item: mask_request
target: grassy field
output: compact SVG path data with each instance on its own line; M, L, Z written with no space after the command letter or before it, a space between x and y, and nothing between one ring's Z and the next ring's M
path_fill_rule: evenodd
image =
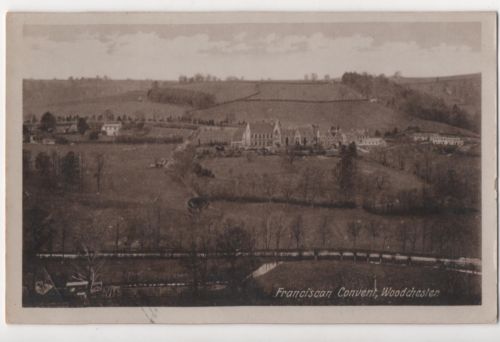
M39 117L48 111L57 116L75 115L86 116L90 116L103 114L107 110L111 110L116 117L126 115L134 119L137 112L142 113L147 119L157 117L155 118L177 117L181 116L191 107L186 107L174 105L151 102L145 99L141 100L137 99L122 99L118 97L103 98L105 99L65 102L61 103L49 104L25 105L23 108L24 117L29 117L34 114Z
M152 197L161 196L168 205L174 207L179 204L180 187L171 182L163 169L152 169L148 166L157 159L170 157L175 146L162 144L139 144L135 145L117 144L89 144L61 145L46 145L28 144L24 145L25 150L31 151L34 159L38 153L44 151L50 154L55 151L62 156L71 151L82 154L84 161L86 178L85 183L86 193L96 193L96 183L92 176L95 171L95 156L103 153L105 161L103 173L104 177L101 192L99 196L111 199L138 202L148 201Z
M50 155L55 150L61 157L70 151L81 153L84 161L84 188L82 192L49 192L38 185L35 175L25 183L24 190L29 196L25 198L25 209L37 206L54 214L55 222L54 250L61 250L62 227L67 227L68 241L67 250L74 250L70 241L90 227L95 228L100 236L100 248L110 250L114 248L115 234L117 225L122 231L119 244L121 248L140 248L138 241L141 230L145 231L149 229L149 233L159 225L163 235L167 236L171 234L170 229L178 224L184 226L185 212L186 202L192 195L183 185L175 181L162 169L149 168L149 164L160 158L168 158L173 151L174 145L154 144L150 145L98 144L54 145L36 145L28 144L23 147L32 153L33 160L38 153L44 151ZM102 186L98 194L95 174L96 169L95 158L97 154L104 154L104 164ZM150 246L155 244L150 238Z
M294 162L292 171L284 162L282 157L278 156L256 156L248 160L244 157L232 158L217 158L207 159L203 161L203 165L213 171L217 179L229 180L239 175L245 175L250 171L259 174L281 175L284 177L294 177L303 170L308 167L322 170L326 172L330 172L335 168L340 158L334 157L316 156L299 158ZM394 190L398 190L419 189L423 184L422 180L409 173L390 168L385 167L368 159L361 159L357 161L359 173L368 178L375 173L380 172L386 173L388 177L388 186Z
M23 105L28 107L72 101L84 101L98 98L122 95L129 92L143 91L144 92L151 87L151 81L145 80L105 80L101 79L71 80L41 80L25 79L23 83Z
M151 137L162 138L160 137L180 136L184 138L188 138L192 133L193 135L193 130L187 129L177 128L163 127L155 126L151 126L146 136Z
M480 276L464 274L427 267L418 267L361 263L330 261L285 262L256 280L269 297L269 301L277 305L352 304L366 304L377 305L400 304L414 305L425 304L479 304L481 300L481 280ZM440 291L440 295L431 299L413 299L382 297L381 292L384 287L391 287L395 289L403 289L404 287L420 289L434 289ZM332 291L332 296L328 299L303 298L295 299L278 298L274 297L279 287L288 290L305 290L309 289ZM338 293L341 287L351 290L362 289L374 289L374 280L376 276L378 298L344 298Z
M199 91L214 95L217 103L220 103L234 100L246 97L256 93L258 89L256 82L222 81L220 82L207 82L189 83L175 84L174 87L184 89Z
M260 82L258 88L260 93L257 95L252 97L252 99L269 99L292 100L319 101L344 100L349 99L359 99L363 97L353 90L339 83L298 83Z

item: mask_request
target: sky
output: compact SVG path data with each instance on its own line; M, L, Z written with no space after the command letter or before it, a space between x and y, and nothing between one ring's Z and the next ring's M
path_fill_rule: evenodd
M23 52L24 78L48 79L55 78L107 76L114 79L146 79L169 80L177 79L181 75L192 75L196 73L211 74L219 77L236 76L248 79L303 79L305 74L316 73L322 78L326 73L332 77L340 77L345 71L354 71L390 75L400 71L405 76L444 76L479 72L481 57L481 24L473 22L451 23L295 23L146 25L26 25L23 29Z

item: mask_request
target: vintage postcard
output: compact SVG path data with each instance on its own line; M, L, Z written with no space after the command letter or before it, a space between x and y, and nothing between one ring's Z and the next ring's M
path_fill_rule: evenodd
M186 13L9 13L7 19L7 317L11 323L486 323L497 320L496 99L496 12L445 13L254 13L250 12Z

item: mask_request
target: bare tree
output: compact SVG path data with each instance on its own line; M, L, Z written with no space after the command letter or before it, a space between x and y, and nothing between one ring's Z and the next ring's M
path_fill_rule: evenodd
M293 195L294 191L294 185L292 180L288 177L284 177L284 179L278 184L280 188L280 191L283 196L286 202L289 202Z
M329 223L330 219L331 218L326 215L322 217L318 230L319 235L321 243L321 247L325 248L327 238L330 233L330 228Z
M260 230L259 234L262 239L263 245L264 250L268 250L270 246L272 237L270 226L268 223L269 221L269 217L265 218L263 218L260 223Z
M303 219L301 214L300 214L296 216L291 225L291 232L296 244L296 248L299 249L301 240L302 240L304 232L303 229Z
M105 159L103 154L100 153L95 156L96 170L94 176L96 179L97 188L97 192L100 193L101 191L102 181L105 163Z
M77 261L73 264L74 272L73 277L75 280L87 282L87 288L86 290L87 296L91 294L93 285L100 280L101 275L101 271L104 265L104 260L99 257L99 251L102 239L99 232L94 225L79 230L79 234L75 235L75 240L81 259Z
M280 244L283 233L285 229L284 220L284 213L280 211L271 214L268 218L267 223L269 234L274 233L275 243L275 247L276 249L280 249Z
M269 202L271 202L273 196L275 192L277 185L276 179L270 175L266 173L262 174L261 179L263 190Z
M294 145L290 145L286 147L285 151L286 152L282 154L283 162L284 166L285 166L291 170L295 161L297 160L298 156L298 150L296 146Z
M310 192L314 182L317 180L312 177L314 177L314 173L313 168L309 167L305 167L307 168L303 170L300 175L300 180L298 185L298 189L302 197L302 200L307 201L309 200Z
M373 246L376 239L380 236L379 227L379 223L374 220L369 220L366 226L371 238L371 242L370 246L372 250L373 248Z
M312 175L311 177L313 181L311 182L310 187L310 194L309 198L311 206L314 207L315 201L317 198L323 196L324 192L325 192L324 181L324 174L321 170L317 169L312 169Z
M406 159L404 154L403 151L398 151L397 154L397 164L399 169L401 170L405 170L406 163Z
M357 239L359 236L363 227L360 220L356 221L352 221L348 222L347 227L347 231L348 235L352 241L353 245L353 248L356 249L356 245Z
M229 264L229 282L230 288L234 291L242 284L247 274L248 262L248 258L238 258L238 253L251 251L253 249L252 242L252 238L248 232L243 227L241 222L237 222L227 221L223 231L217 236L216 243L217 251L223 252L225 258Z
M65 252L66 234L67 234L66 229L66 224L63 223L62 227L61 236L61 250L63 260L65 256Z
M333 204L338 197L338 190L337 169L335 168L325 174L325 178L324 185L327 198L330 203Z
M115 226L115 254L119 253L118 252L118 248L120 237L120 224L118 221Z
M408 231L408 230L405 224L404 225L404 221L401 221L398 228L398 237L400 242L402 246L402 251L405 252L406 252L407 245Z

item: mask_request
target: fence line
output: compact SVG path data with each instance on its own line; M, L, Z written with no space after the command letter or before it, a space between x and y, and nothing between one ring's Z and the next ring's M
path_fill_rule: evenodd
M335 250L314 249L310 250L258 250L233 253L217 252L199 253L178 252L100 252L95 255L102 258L117 259L182 259L195 257L212 259L223 258L245 258L249 257L256 258L271 258L274 260L288 261L299 260L325 260L360 261L390 264L422 265L435 266L442 266L450 268L477 271L481 271L481 260L476 258L450 258L419 255L402 254L394 252L387 252L360 250ZM40 259L82 259L86 258L86 254L64 253L40 253L36 255Z

